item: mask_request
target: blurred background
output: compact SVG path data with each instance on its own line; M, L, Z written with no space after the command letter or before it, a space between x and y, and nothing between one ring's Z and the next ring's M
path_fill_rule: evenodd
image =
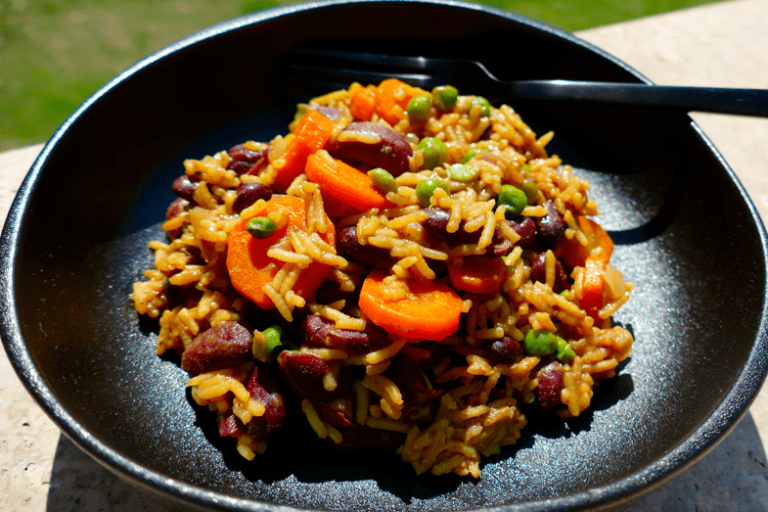
M191 33L221 21L276 6L300 2L296 0L0 0L0 152L46 141L63 121L89 96L113 77L143 57ZM480 3L508 10L572 32L714 2L710 0L486 0Z

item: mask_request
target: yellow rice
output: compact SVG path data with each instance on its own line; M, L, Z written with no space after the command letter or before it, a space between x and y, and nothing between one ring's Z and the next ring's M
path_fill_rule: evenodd
M544 281L533 282L531 256L517 244L522 237L505 222L505 208L496 208L496 199L505 184L519 185L533 179L539 192L521 214L535 219L547 216L549 200L568 225L563 237L588 247L589 242L576 217L597 215L597 205L589 197L589 184L544 148L555 135L550 132L538 137L510 106L492 107L489 116L470 106L473 96L459 96L454 110L413 125L401 106L393 110L398 122L391 124L375 112L370 119L400 132L415 150L408 163L409 170L396 177L396 188L385 195L392 205L329 219L323 189L302 173L284 191L305 201L306 229L293 231L266 252L279 272L262 288L286 322L306 313L331 321L335 329L364 333L370 321L346 300L324 305L300 296L295 288L303 270L316 263L333 267L328 278L347 293L359 289L368 269L346 257L319 235L355 225L359 244L387 251L395 263L385 281L384 299L395 301L408 295L407 280L436 280L435 261L460 268L467 257L487 255L498 231L514 247L504 258L504 275L498 292L484 296L462 291L462 330L435 344L390 335L386 345L356 354L342 348L295 346L297 350L320 357L334 366L322 381L326 391L337 389L339 368L359 368L353 384L354 424L403 435L398 454L419 473L481 476L481 460L517 442L526 423L526 404L535 403L542 357L526 355L511 363L493 362L489 345L507 336L521 343L529 330L566 334L574 356L561 364L563 383L557 415L575 417L589 407L596 383L614 375L620 362L629 356L633 336L621 327L612 325L611 318L629 298L632 288L611 265L605 267L606 297L596 319L581 308L583 267L573 269L572 287L556 294L558 251L546 250ZM183 163L185 174L198 180L190 207L162 224L164 231L181 233L169 243L153 242L154 266L134 285L131 297L139 314L160 319L156 352L185 351L199 334L226 321L243 322L247 301L230 286L226 265L228 237L237 224L265 207L262 198L238 213L234 211L238 185L253 182L273 187L285 160L294 133L270 140L267 164L256 174L238 174L228 168L232 160L226 151ZM264 413L265 405L251 398L244 385L253 366L215 371L193 377L189 382L195 402L220 412L230 410L245 424ZM404 393L388 374L398 357L427 362L441 351L446 351L423 376L430 389L441 390L435 414L428 424L412 425L403 419ZM450 192L437 188L428 203L448 212L447 234L479 233L476 243L437 243L424 233L429 214L420 205L417 186L428 179L444 179ZM348 135L340 130L353 119L350 92L340 91L314 99L312 104L333 107L340 113L328 147ZM339 445L345 433L328 422L309 399L302 398L299 408L318 437ZM417 148L419 133L445 142L448 162L429 170L422 170L425 154ZM463 162L471 149L480 151L468 163L477 167L477 177L468 183L448 178L447 163ZM266 441L244 434L238 437L236 450L249 461L266 449ZM197 290L183 303L170 305L168 286ZM254 332L254 353L259 361L267 361L264 337ZM277 227L285 226L287 213L278 211L269 217ZM253 151L265 150L266 144L249 141L244 146ZM333 160L326 148L317 157Z

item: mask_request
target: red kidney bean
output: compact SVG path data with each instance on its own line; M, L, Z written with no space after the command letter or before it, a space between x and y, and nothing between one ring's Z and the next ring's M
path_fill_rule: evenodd
M247 433L246 429L241 420L230 411L217 413L217 422L219 429L219 433L220 437L237 437Z
M239 176L246 173L253 174L257 174L267 163L267 148L256 151L247 149L244 144L239 144L230 149L229 154L231 161L227 168L235 171Z
M546 283L546 251L538 254L531 264L531 280ZM560 262L556 258L555 263L555 282L553 288L554 293L558 293L571 288L571 283Z
M389 344L386 331L370 323L366 327L365 331L355 331L335 328L335 322L318 316L310 315L303 320L301 327L302 338L307 345L318 347L327 347L345 350L350 355L366 353L383 348Z
M496 340L491 344L489 358L496 364L514 364L523 357L524 353L522 348L518 342L513 338L505 335L501 340Z
M239 213L246 208L252 205L261 198L266 201L272 198L272 190L268 187L260 183L254 182L246 182L240 184L235 191L237 195L232 206L234 212Z
M167 210L165 219L170 220L176 217L181 214L188 209L191 204L189 201L179 198L177 198L170 204Z
M353 399L351 395L338 398L322 403L315 404L317 411L330 423L338 427L344 427L352 425L354 417Z
M356 226L348 226L339 232L339 244L343 249L346 256L350 259L368 268L372 267L383 270L389 270L395 261L390 255L388 251L371 245L360 245L356 231Z
M436 207L430 207L423 210L428 214L428 218L424 221L423 225L429 236L438 241L448 243L452 245L467 244L477 243L481 234L480 230L473 232L467 232L463 229L463 221L456 232L450 233L446 230L450 219L450 211Z
M334 328L334 323L331 321L321 317L313 315L308 315L302 323L301 330L303 340L305 344L314 347L321 347L328 346L326 342L329 331Z
M185 350L182 355L181 367L192 376L212 371L241 365L252 360L252 334L244 327L236 322L229 322L222 323L199 334Z
M295 352L284 350L277 356L277 363L281 378L299 397L308 399L324 419L335 426L350 426L354 417L352 409L352 374L350 367L342 367L336 378L338 385L333 391L326 390L323 383L323 378L332 371L327 362L314 354Z
M567 225L562 216L557 210L552 202L547 202L546 205L548 212L539 222L537 237L537 241L544 247L552 247L563 235L567 229Z
M400 357L396 358L391 368L387 371L386 376L398 385L403 398L404 405L401 415L401 421L411 425L419 425L430 423L437 412L439 404L437 398L442 394L443 390L431 389L425 376L411 357Z
M165 220L170 220L180 215L190 207L191 203L184 199L177 197L169 206L166 212ZM177 238L182 234L183 228L179 226L179 228L174 229L167 232L169 238L173 240Z
M524 216L520 216L512 220L505 220L515 231L521 238L514 244L523 248L528 247L536 238L537 229L536 224L530 217Z
M356 331L332 328L328 333L327 344L330 348L336 348L344 350L351 354L362 354L383 348L389 344L387 338L387 332L369 322L364 331Z
M549 410L561 404L561 393L564 386L564 380L562 370L562 365L556 361L552 361L538 371L537 403L537 408L544 410Z
M427 378L416 363L411 357L402 356L396 358L386 374L390 379L399 384L401 388L406 387L423 394L429 398L435 398L441 395L443 391L430 388Z
M283 351L278 356L277 361L281 376L286 383L300 395L309 398L324 398L325 391L322 385L320 387L321 391L313 386L322 381L326 374L331 373L331 368L324 359L309 353L299 352Z
M454 233L448 233L447 228L450 217L450 212L444 209L435 207L430 207L423 210L428 214L428 218L422 224L428 235L436 241L448 243L452 245L468 244L475 243L479 240L480 232L468 233L460 228Z
M268 367L261 365L257 365L247 384L246 388L250 394L252 399L259 401L265 406L265 413L261 416L254 417L245 426L249 434L258 439L262 440L280 430L288 421L290 414L285 398L285 393L280 382Z
M396 177L409 170L409 160L413 153L411 146L403 136L391 129L381 124L373 122L352 122L339 135L332 151L337 158L352 164L361 163L374 167L381 167Z
M172 190L175 195L180 198L192 202L194 201L193 196L199 184L199 179L190 178L187 174L178 177L172 184Z
M464 244L473 244L479 241L481 234L481 230L469 233L463 229L464 223L462 222L456 232L450 233L446 231L450 216L450 211L435 207L430 207L425 210L428 214L428 218L424 221L423 226L428 235L433 239L439 242L443 242L454 246ZM486 249L486 255L493 257L500 257L510 252L513 248L512 244L503 236L501 230L497 227L494 233L492 243Z
M486 256L493 257L500 257L505 255L512 251L514 245L502 235L501 230L497 227L491 244L486 249Z
M243 161L252 163L256 161L261 158L261 154L263 150L253 150L246 148L246 144L238 144L230 149L228 153L232 160Z

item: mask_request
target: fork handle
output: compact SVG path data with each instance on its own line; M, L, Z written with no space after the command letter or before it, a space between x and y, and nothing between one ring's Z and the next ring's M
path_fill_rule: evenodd
M542 100L567 100L619 105L652 107L676 110L733 114L752 116L768 117L768 90L756 89L721 88L652 85L623 83L555 80L525 80L516 82L498 83L497 94L509 97Z

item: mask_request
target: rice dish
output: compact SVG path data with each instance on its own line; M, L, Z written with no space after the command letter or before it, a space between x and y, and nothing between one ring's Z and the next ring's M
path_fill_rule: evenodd
M194 402L209 409L222 437L231 437L236 450L249 461L267 449L267 440L289 421L308 421L313 430L340 452L373 448L397 452L418 473L480 476L482 459L518 442L529 410L543 410L564 418L578 416L589 407L595 385L616 375L618 364L629 356L633 340L627 329L612 324L611 317L629 298L633 286L609 263L614 244L596 220L597 206L588 196L589 184L545 149L554 133L537 136L510 106L493 107L482 96L462 95L449 85L427 92L390 78L377 85L356 84L299 106L288 133L267 141L248 141L214 155L184 161L184 173L172 185L177 198L170 206L163 226L169 240L151 242L155 263L134 286L132 297L137 313L158 319L157 353L179 352Z

